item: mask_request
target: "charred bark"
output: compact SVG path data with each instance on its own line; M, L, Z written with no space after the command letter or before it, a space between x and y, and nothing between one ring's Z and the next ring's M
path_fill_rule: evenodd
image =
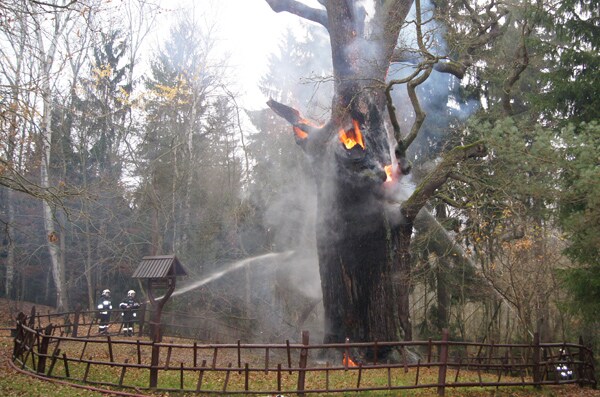
M478 144L451 150L438 167L404 203L391 203L386 191L386 167L397 162L402 170L393 176L399 178L410 169L403 157L425 117L424 113L417 112L419 117L409 136L402 141L399 130L394 132L398 142L391 152L386 122L386 110L393 109L386 97L389 92L386 77L400 30L413 0L389 0L375 3L377 8L371 18L370 29L365 29L365 11L358 3L345 0L329 0L323 3L325 10L312 9L292 0L266 0L275 12L286 11L320 24L329 31L334 71L334 95L330 119L322 126L304 119L298 111L270 99L268 106L292 125L297 143L311 159L317 185L317 247L325 316L325 342L363 341L410 340L412 336L409 312L410 274L410 246L415 218L427 201L446 180L457 162L486 153L482 145ZM427 63L421 66L408 86L413 105L419 111L414 88L431 73L435 60L428 57ZM352 145L347 144L346 137L352 137Z

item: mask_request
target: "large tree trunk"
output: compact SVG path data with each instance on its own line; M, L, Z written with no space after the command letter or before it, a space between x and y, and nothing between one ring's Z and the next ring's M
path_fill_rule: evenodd
M364 341L408 339L412 337L409 312L410 272L409 249L415 218L433 192L447 180L453 164L464 158L482 154L483 147L476 145L451 151L432 176L425 179L405 203L391 203L390 184L386 184L387 175L384 167L394 164L392 176L396 181L409 170L403 162L406 149L416 133L407 142L399 142L391 151L386 125L388 106L386 77L400 29L412 4L412 0L391 0L374 3L375 9L367 26L365 11L359 3L342 0L330 0L323 2L325 10L307 7L293 0L266 0L275 12L287 11L323 25L329 32L331 42L335 91L330 120L320 128L302 118L298 111L271 100L267 103L275 112L293 125L297 142L311 159L318 187L317 246L325 315L325 342L343 342L347 337L354 341ZM432 65L415 72L415 76L425 71L418 81L409 86L409 93L429 75ZM411 97L419 124L424 118L416 100ZM354 146L343 144L344 137L352 137L358 143ZM402 139L394 126L396 139Z

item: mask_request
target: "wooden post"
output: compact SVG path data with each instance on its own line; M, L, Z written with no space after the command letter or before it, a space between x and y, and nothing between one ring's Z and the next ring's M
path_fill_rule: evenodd
M170 345L168 346L167 355L164 368L167 369L169 368L172 351L172 346ZM172 339L170 342L171 343L173 343Z
M152 342L150 375L150 388L157 388L158 372L158 367L159 361L160 349L156 342Z
M445 392L446 377L448 356L448 329L444 328L442 331L442 341L440 353L440 365L438 375L438 386L437 391L439 396L444 396Z
M75 308L74 318L73 322L72 335L74 338L78 336L78 328L80 317L82 307L81 304L77 304Z
M584 346L584 342L582 336L579 337L578 359L578 363L576 367L577 368L576 373L577 382L580 387L582 387L585 385L584 380L586 378L585 373L584 364L585 366L586 352Z
M432 351L432 339L430 338L428 338L428 351L427 362L428 366L426 367L430 368L431 359Z
M217 362L218 352L218 348L219 347L215 346L213 352L212 369L216 368Z
M286 340L286 347L288 364L289 372L290 376L292 374L291 367L291 357L290 344L289 340Z
M225 394L227 389L230 376L231 369L232 367L232 363L228 363L228 368L226 371L226 373L223 386L223 393Z
M38 361L37 372L41 374L45 374L45 365L48 351L48 347L53 326L50 324L45 328L44 335L38 349L39 359Z
M193 367L196 368L197 366L197 342L194 342L193 345Z
M237 343L237 359L238 365L237 365L239 370L238 371L239 374L241 374L241 342L238 338Z
M65 369L65 375L68 379L70 377L70 373L69 369L67 356L66 353L62 353L63 361Z
M182 362L180 362L180 388L183 392L184 388L184 363Z
M50 377L52 373L54 367L60 353L60 349L55 349L52 356L51 361L50 367L48 371L47 376Z
M119 386L122 386L126 372L127 366L129 359L126 358L124 362L125 365L122 366L119 381Z
M137 364L141 364L141 345L139 339L137 341L136 339L137 356Z
M282 375L281 371L282 365L279 363L277 366L277 391L280 392L281 390L281 381Z
M15 336L14 339L13 354L12 356L13 360L18 358L20 359L23 352L24 332L23 323L27 317L24 313L20 312L17 316Z
M533 379L535 388L541 388L540 382L541 380L540 365L541 355L540 340L540 336L538 332L535 332L533 340L533 370L532 368L533 375Z
M35 324L36 312L35 306L32 306L30 313L29 321L28 326L33 329L35 328ZM41 328L41 324L39 322L39 318L38 320L38 327Z
M247 391L249 390L249 364L247 363L245 363L244 368L244 390Z
M301 348L300 355L299 365L298 382L297 389L299 397L304 395L303 391L305 388L305 378L306 374L305 369L307 365L308 352L308 348ZM302 331L302 344L307 347L309 343L309 331Z
M268 374L269 368L269 350L268 346L265 350L265 374Z
M204 368L206 368L206 360L203 360L202 362L200 371L199 371L197 384L196 391L200 391L201 390L203 377L204 372Z
M112 343L110 335L107 336L107 341L109 354L109 358L112 364L115 360L114 359Z
M87 380L87 376L88 377L91 364L93 357L89 357L89 359L86 364L86 368L84 373L83 380L84 384Z

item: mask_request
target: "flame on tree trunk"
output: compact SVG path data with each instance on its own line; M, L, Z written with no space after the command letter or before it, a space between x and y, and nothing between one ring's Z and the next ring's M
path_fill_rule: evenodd
M367 28L365 11L360 2L341 0L320 1L324 9L311 8L295 0L265 0L275 12L286 11L320 24L328 30L331 42L334 82L334 94L330 119L323 125L306 120L298 111L273 100L267 103L272 110L292 125L296 141L311 159L317 185L317 247L325 316L325 342L362 341L412 339L409 314L410 264L409 247L415 217L435 190L445 182L452 169L451 162L482 154L485 150L478 145L453 151L448 160L440 163L444 168L435 170L435 177L426 179L409 199L401 205L390 205L386 196L386 180L398 180L408 169L404 156L409 142L397 142L393 151L395 158L391 159L388 132L385 125L386 111L393 107L388 103L386 77L401 27L412 4L413 0L391 0L376 2ZM380 358L387 354L379 350Z
M355 341L396 340L400 337L411 338L410 325L408 319L408 302L400 291L407 285L399 281L409 279L397 271L409 268L397 265L408 258L408 244L400 245L399 241L409 241L412 228L391 222L385 209L384 185L388 177L385 167L391 163L387 134L382 115L385 103L380 103L384 91L367 87L355 88L348 93L354 99L345 101L348 112L339 120L332 120L323 127L316 127L300 116L299 112L271 99L268 104L275 112L292 124L297 143L310 155L318 186L317 244L325 317L325 342L341 342L348 338ZM398 303L407 303L401 308Z
M272 100L267 103L276 113L292 124L296 141L311 158L318 190L317 246L325 315L325 342L343 342L347 337L354 341L393 340L411 336L408 318L408 305L402 307L405 301L399 291L407 287L401 280L408 280L408 275L402 275L399 270L408 269L408 265L398 265L408 259L408 245L401 242L409 239L412 227L391 222L386 211L383 195L383 185L388 177L385 169L391 162L387 130L384 123L384 114L386 110L385 81L391 57L402 24L413 2L404 0L381 3L372 18L371 30L365 31L365 11L352 2L333 0L324 2L325 10L310 8L292 0L266 0L275 12L287 11L323 25L329 32L331 42L335 92L330 120L320 128L308 122L295 110Z

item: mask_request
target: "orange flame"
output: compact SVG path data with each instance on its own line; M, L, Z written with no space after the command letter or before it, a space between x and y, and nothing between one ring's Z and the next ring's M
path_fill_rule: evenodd
M307 133L298 127L294 126L293 129L296 136L300 139L305 139L308 137L308 133Z
M356 367L358 366L350 357L346 356L346 353L343 353L343 357L342 362L344 366L351 367Z
M309 134L298 126L294 125L293 128L295 135L300 139L305 139L307 138ZM304 119L305 118L300 118L299 120L299 124L303 124L307 126L319 128L323 128L321 127L323 126L310 120Z
M391 182L393 179L392 175L393 167L391 164L389 165L384 166L384 169L386 173L387 177L385 182Z
M339 133L338 133L340 140L348 150L353 148L354 146L358 145L365 149L363 138L357 121L353 119L353 128L347 131L340 129Z

